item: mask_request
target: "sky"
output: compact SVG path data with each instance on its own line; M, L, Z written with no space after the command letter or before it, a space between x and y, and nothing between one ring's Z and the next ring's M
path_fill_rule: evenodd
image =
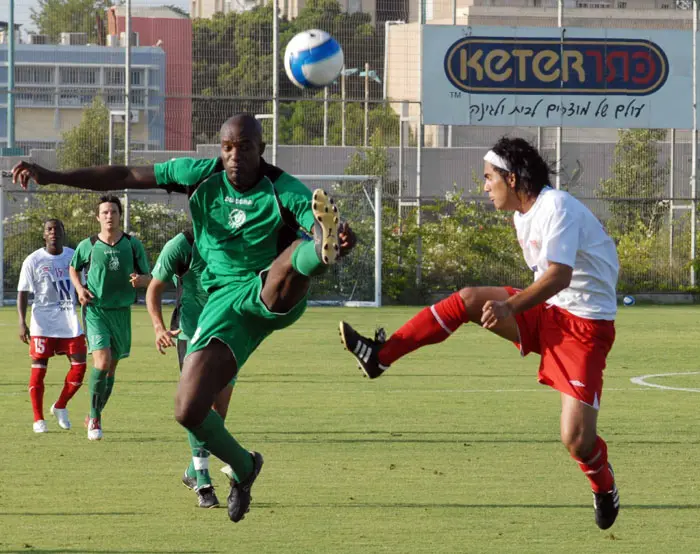
M30 18L31 13L30 9L37 7L38 2L35 0L15 0L15 22L22 24L24 30L29 30L33 25ZM175 5L189 11L190 0L132 0L132 7L145 6ZM0 0L0 20L7 21L9 18L9 0Z

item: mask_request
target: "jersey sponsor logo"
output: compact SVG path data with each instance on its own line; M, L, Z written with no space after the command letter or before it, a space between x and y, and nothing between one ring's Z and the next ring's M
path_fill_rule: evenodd
M250 199L242 198L234 198L226 195L225 199L224 199L226 203L237 205L241 205L252 206L254 202Z
M72 310L74 306L73 301L73 293L70 279L63 279L65 280L52 281L51 283L58 298L58 300L56 304L59 310L64 311L68 311Z
M231 229L236 230L240 228L244 224L246 220L246 213L239 209L235 209L230 212L228 224Z
M109 260L108 265L108 269L111 271L117 271L120 269L120 265L118 257L115 256L111 256Z

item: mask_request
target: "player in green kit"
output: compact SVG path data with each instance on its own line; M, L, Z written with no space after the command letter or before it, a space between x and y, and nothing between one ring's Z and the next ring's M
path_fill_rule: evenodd
M242 447L226 430L223 420L211 407L217 395L236 375L249 356L269 334L292 324L304 313L312 275L319 275L354 247L355 239L349 225L340 223L337 208L323 190L311 191L302 183L280 169L265 162L262 157L265 147L259 122L250 114L239 114L226 121L221 129L221 152L219 158L210 160L179 159L149 167L98 167L66 172L54 172L23 161L13 168L13 179L25 187L31 177L40 184L56 183L99 190L161 188L189 193L196 246L206 265L201 282L210 295L189 346L176 396L175 418L199 439L210 452L232 467L234 476L228 500L228 515L233 522L241 521L249 509L252 486L263 465L263 457ZM313 232L314 241L297 239L299 227Z
M148 260L142 244L138 239L123 232L121 225L122 205L116 196L102 196L97 207L97 218L100 224L100 233L82 241L75 250L69 271L81 305L88 348L93 357L93 366L89 379L91 402L87 433L89 440L102 440L101 414L113 390L118 361L129 356L131 344L131 306L136 300L135 288L145 288L150 281ZM84 269L87 273L86 284L82 284L81 273Z
M146 303L153 325L156 337L156 348L164 355L166 348L176 346L179 364L181 372L189 340L195 331L198 319L207 301L209 295L201 286L201 277L204 267L204 261L197 254L192 230L186 230L168 241L161 252L152 272L152 279L147 291ZM182 478L183 484L197 493L199 506L205 508L213 508L219 505L209 473L209 451L188 431L188 438L192 454L192 459ZM168 329L163 321L162 310L162 296L170 281L176 285L177 295L176 306ZM221 417L225 419L235 379L220 392L214 404L214 408Z

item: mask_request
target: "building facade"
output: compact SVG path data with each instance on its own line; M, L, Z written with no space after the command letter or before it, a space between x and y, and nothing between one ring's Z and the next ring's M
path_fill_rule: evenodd
M169 150L188 150L192 148L192 101L193 57L192 22L189 17L167 7L137 7L132 9L132 31L135 35L139 45L157 46L165 53L165 86L161 90L165 98L164 124L165 128L165 147ZM107 28L114 41L125 34L125 10L122 6L110 8L107 12Z
M63 133L78 125L81 121L83 109L91 104L96 96L100 96L110 110L124 110L125 55L123 47L16 44L15 51L15 144L26 149L34 147L55 147L62 139ZM132 49L132 67L131 71L132 91L131 104L132 140L135 149L159 149L165 147L165 101L166 55L160 47L137 47ZM7 145L7 88L8 75L7 62L8 44L0 44L0 82L5 90L0 93L0 144Z

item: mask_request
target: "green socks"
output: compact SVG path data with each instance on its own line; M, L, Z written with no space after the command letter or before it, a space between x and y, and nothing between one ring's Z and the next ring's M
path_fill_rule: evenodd
M103 400L107 385L107 370L100 370L93 367L91 370L89 378L89 391L91 399L90 418L95 418L100 419L103 406Z
M196 438L192 433L188 431L188 440L191 448L192 458L186 472L188 477L197 478L197 483L196 488L199 489L204 486L211 486L212 483L209 472L209 459L210 453L203 447L203 443Z
M204 421L199 426L189 429L197 440L205 443L209 451L214 455L231 466L239 483L253 472L253 460L249 451L242 447L226 429L223 420L214 410L210 410Z
M101 408L100 411L102 411L106 405L106 404L110 397L114 386L115 380L115 374L108 375L107 374L106 383L105 390L103 395Z
M314 241L305 241L298 245L292 254L291 260L292 266L297 272L308 277L318 275L324 272L327 267L319 258L316 252L316 246Z

